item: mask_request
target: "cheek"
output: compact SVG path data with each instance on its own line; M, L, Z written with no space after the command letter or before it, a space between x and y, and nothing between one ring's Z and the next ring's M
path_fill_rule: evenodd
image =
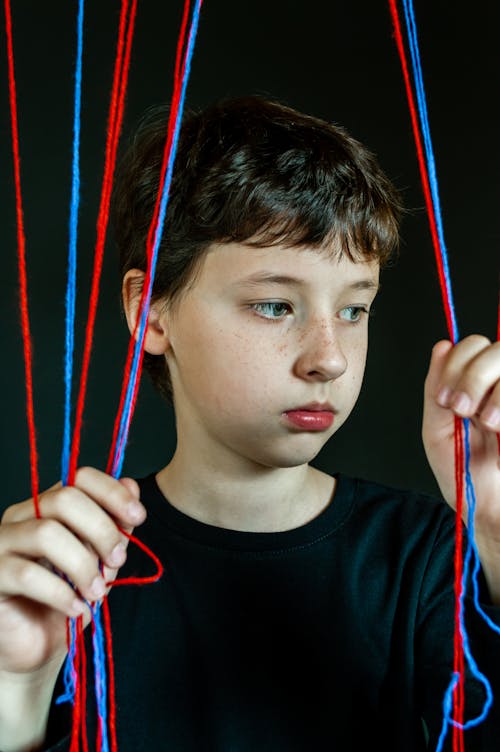
M258 393L262 397L269 380L269 376L275 365L276 357L276 349L271 352L262 347L262 342L236 331L229 332L223 328L211 329L191 333L178 342L175 354L177 370L186 390L193 396L213 405L217 410L230 411L236 403L241 407L243 402L253 400Z
M350 390L354 398L357 398L362 384L365 371L367 352L367 340L364 336L359 342L355 343L348 354L348 363L349 365L347 374L349 381Z

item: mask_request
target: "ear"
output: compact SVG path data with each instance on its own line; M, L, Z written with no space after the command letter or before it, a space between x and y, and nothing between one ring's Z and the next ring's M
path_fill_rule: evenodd
M146 352L155 355L164 355L170 346L166 325L166 314L164 302L159 301L150 305L146 330L144 347ZM124 276L122 287L122 299L129 329L132 335L136 327L144 281L146 276L144 272L138 269L131 269Z

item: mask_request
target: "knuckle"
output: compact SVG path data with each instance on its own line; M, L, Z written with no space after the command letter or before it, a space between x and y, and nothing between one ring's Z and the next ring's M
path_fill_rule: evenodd
M466 370L460 382L460 387L467 393L474 397L474 396L478 397L491 387L491 377L488 369L485 369L479 361L473 361Z
M4 512L1 518L1 524L8 524L13 523L18 521L21 516L22 512L22 508L27 502L18 502L8 507ZM32 506L33 504L32 500L31 502Z
M8 524L14 521L15 517L14 507L12 506L6 509L3 514L1 518L1 524L4 525Z
M79 494L76 488L72 486L64 486L57 490L52 493L52 498L53 502L58 508L62 505L71 504L77 501Z
M36 566L30 561L24 559L20 559L16 562L15 573L15 579L17 580L19 588L21 592L30 592L33 590L36 579Z
M10 561L10 556L8 552L0 554L0 579L2 584L0 586L0 590L2 593L5 589L5 584L12 581L13 577L12 569Z
M108 494L108 498L111 504L114 508L122 505L127 502L130 498L130 494L126 488L120 483L116 482L113 487Z
M51 548L57 540L58 536L60 532L61 526L57 521L49 518L43 518L38 520L35 527L35 539L43 551Z
M476 334L472 334L464 338L463 342L465 342L476 348L483 348L487 347L491 345L491 340L484 335Z
M94 474L95 471L93 467L88 466L82 466L77 469L76 473L76 477L85 479Z
M82 466L77 469L75 476L75 485L84 487L95 482L99 478L104 475L102 472L91 466Z

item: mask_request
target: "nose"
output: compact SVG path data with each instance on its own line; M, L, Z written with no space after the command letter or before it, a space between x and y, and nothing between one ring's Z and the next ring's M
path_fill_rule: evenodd
M316 322L300 335L300 352L295 364L295 372L297 376L308 381L330 381L336 379L344 373L347 367L347 360L333 322L324 320Z

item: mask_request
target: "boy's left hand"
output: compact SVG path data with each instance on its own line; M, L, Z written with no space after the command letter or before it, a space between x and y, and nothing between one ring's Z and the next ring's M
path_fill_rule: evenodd
M454 417L470 418L470 467L476 495L476 506L474 522L474 535L490 590L495 602L500 603L500 461L498 433L500 429L500 342L492 343L485 337L473 335L464 339L454 346L448 341L440 341L434 346L425 386L424 412L422 435L428 460L444 497L451 507L456 508L456 491L454 465ZM463 522L467 523L467 509L464 502Z

